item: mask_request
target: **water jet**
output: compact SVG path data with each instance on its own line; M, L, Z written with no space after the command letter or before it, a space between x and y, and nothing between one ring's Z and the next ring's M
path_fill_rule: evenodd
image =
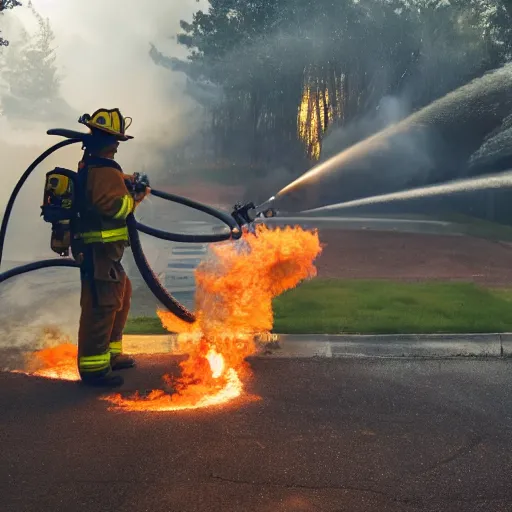
M284 188L276 195L276 199L283 208L296 211L342 201L348 201L374 195L391 193L413 187L419 187L465 177L467 173L469 159L480 148L487 137L499 128L507 117L512 114L512 63L483 76L448 94L396 124L390 126L316 166Z

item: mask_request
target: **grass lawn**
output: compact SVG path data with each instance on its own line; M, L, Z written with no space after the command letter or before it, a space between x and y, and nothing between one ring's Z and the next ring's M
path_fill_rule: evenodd
M132 334L136 335L141 334L164 334L168 333L162 326L160 321L158 317L144 317L142 316L140 317L129 318L125 330L125 334Z
M361 281L317 280L308 283L279 297L275 302L275 332L304 333L433 333L503 332L512 330L512 290L493 291L468 283L399 283L387 281Z
M512 332L512 290L493 290L466 283L399 283L388 281L367 281L313 280L277 298L274 302L275 322L274 333L359 333L363 334L382 333L459 333ZM165 333L157 317L140 317L129 319L126 334L156 334Z

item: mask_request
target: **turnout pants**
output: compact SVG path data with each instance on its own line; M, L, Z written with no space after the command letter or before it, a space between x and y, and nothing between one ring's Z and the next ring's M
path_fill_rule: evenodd
M113 242L102 244L92 244L85 247L81 276L81 313L78 340L78 367L81 376L88 378L101 377L111 372L111 359L122 352L122 336L129 312L132 289L131 284L121 264L121 258L124 251L124 243Z

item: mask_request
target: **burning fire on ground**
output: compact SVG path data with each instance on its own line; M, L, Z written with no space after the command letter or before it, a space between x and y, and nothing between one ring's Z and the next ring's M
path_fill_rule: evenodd
M28 364L27 373L34 376L53 379L72 381L78 381L80 378L77 367L77 346L71 343L64 343L53 347L42 349L31 355Z
M47 347L30 354L26 360L25 367L25 371L17 373L25 373L37 377L52 379L71 381L78 381L80 378L77 367L77 347L67 336L63 335L59 329L55 327L46 327L43 332L42 345Z
M317 273L313 261L321 252L318 234L301 228L270 229L259 225L254 232L246 231L240 241L211 245L209 257L196 269L196 321L190 325L166 311L157 312L163 325L170 332L178 333L179 352L189 355L180 365L181 376L164 375L162 389L154 390L144 396L138 394L127 398L119 393L103 398L115 407L131 411L170 411L200 408L223 404L242 396L244 383L251 374L245 358L257 351L255 336L270 332L273 325L272 299L299 284L302 280L314 277ZM44 366L31 374L43 377L79 380L76 365L76 347L67 344L38 352L35 356Z
M211 245L211 255L196 269L196 323L188 324L168 312L159 311L159 316L166 330L177 333L180 352L186 353L190 356L180 364L181 375L177 380L168 375L164 376L164 389L152 391L147 397L136 396L128 399L118 394L107 398L113 404L124 409L140 411L161 411L191 409L221 404L240 397L243 392L243 382L251 375L245 358L257 351L255 339L256 335L270 332L273 325L272 299L287 290L296 287L302 280L316 276L316 270L313 263L321 250L318 234L298 228L270 229L259 225L254 233L246 232L239 242Z

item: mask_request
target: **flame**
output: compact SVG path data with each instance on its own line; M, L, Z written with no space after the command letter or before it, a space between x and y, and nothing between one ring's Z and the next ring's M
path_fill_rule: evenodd
M328 88L308 85L305 84L300 105L298 109L297 126L299 139L304 143L307 156L314 160L319 160L321 154L322 140L323 135L334 118L334 111Z
M147 397L141 397L140 394L135 394L132 398L126 399L119 394L105 397L103 399L120 408L130 411L143 411L156 412L189 410L221 405L237 398L242 394L243 389L243 385L237 373L234 369L229 369L225 375L225 383L222 388L217 389L211 387L205 388L201 386L187 388L187 391L177 397L162 390L154 390L149 393Z
M163 389L153 390L143 397L139 392L129 398L115 393L102 398L114 407L131 411L175 411L217 406L234 400L243 396L243 383L251 375L245 358L256 352L255 336L269 334L273 324L272 299L305 279L315 277L316 271L313 262L321 251L318 234L298 228L271 229L259 225L254 232L245 231L240 241L211 245L209 257L196 269L196 322L188 324L168 312L158 311L163 325L171 332L178 333L179 352L188 354L188 358L181 363L181 377L163 375ZM34 376L73 381L80 380L76 364L78 348L51 328L45 335L46 342L55 345L33 353L27 361L25 373ZM251 399L245 394L245 400Z
M27 357L26 366L26 371L17 373L23 373L37 377L70 381L78 381L80 378L77 367L77 346L69 342L65 342L53 347L45 348L32 353Z
M223 375L224 371L224 366L225 368L224 360L223 356L216 352L214 348L211 348L206 356L207 361L208 360L212 373L212 378L217 379Z
M186 323L169 312L161 311L157 312L164 327L171 332L178 333L179 352L188 354L188 358L180 364L182 374L178 379L168 375L163 376L163 389L153 390L145 397L138 393L128 399L119 394L105 397L113 406L132 411L165 411L191 409L221 405L240 397L243 392L243 382L251 375L245 358L256 352L255 336L270 332L273 325L272 299L287 290L296 287L302 280L316 276L316 271L313 262L321 250L317 232L304 231L301 227L270 229L264 226L258 226L254 232L245 231L240 241L211 245L209 257L196 269L196 321L192 324Z

